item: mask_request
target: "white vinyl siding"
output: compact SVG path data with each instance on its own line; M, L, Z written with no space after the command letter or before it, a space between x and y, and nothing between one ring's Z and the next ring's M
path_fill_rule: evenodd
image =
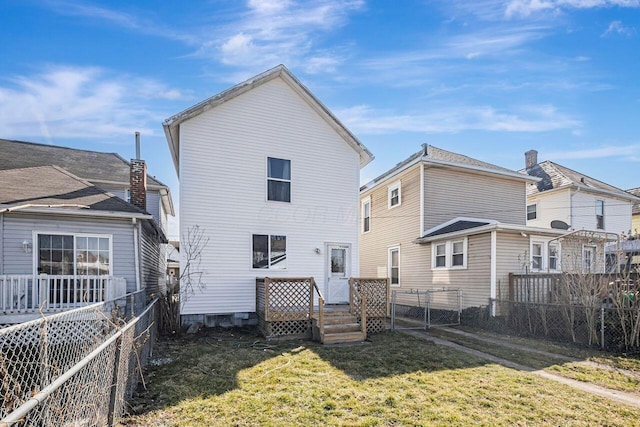
M619 234L627 232L631 229L632 205L630 201L614 198L604 197L583 191L573 193L571 198L572 206L572 221L571 225L573 229L598 230L596 205L597 207L597 200L603 201L603 213L604 231Z
M184 236L191 227L199 225L210 239L202 257L202 264L204 289L185 301L182 314L216 314L255 311L255 278L267 276L267 272L253 269L250 260L253 234L287 236L287 270L268 270L269 277L314 277L320 289L324 291L327 278L326 257L324 252L316 253L315 248L324 248L327 242L351 245L351 275L358 276L358 226L359 154L345 142L327 122L282 79L276 78L180 124L180 235ZM265 163L267 156L290 160L293 169L292 182L295 191L290 203L267 202L265 195Z
M535 219L527 219L527 226L545 228L551 228L551 221L562 221L571 226L571 210L570 189L566 190L561 190L548 193L540 193L528 198L527 205L535 205L536 209L536 215Z

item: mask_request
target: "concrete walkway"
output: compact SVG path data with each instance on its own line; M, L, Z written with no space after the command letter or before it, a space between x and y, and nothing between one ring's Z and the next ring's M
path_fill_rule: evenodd
M532 373L541 377L561 383L582 391L595 395L611 399L640 409L640 398L636 395L574 380L567 378L541 370L536 370L530 367L498 357L467 347L463 346L447 340L430 335L428 332L420 330L403 330L402 332L412 336L463 352L510 368ZM539 354L546 354L560 359L567 357L552 353L544 352L540 350L534 351ZM517 346L526 351L533 350L528 347ZM470 334L471 337L480 339L476 334ZM573 360L579 359L567 358Z

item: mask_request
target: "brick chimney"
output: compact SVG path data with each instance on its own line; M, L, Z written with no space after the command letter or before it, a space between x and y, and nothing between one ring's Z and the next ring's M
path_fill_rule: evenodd
M130 203L139 208L146 211L146 199L147 181L146 164L144 160L140 160L140 136L139 132L135 132L136 142L136 159L132 159L130 163Z
M537 158L538 152L535 150L530 150L526 152L525 153L525 161L526 169L529 169L535 166L538 162Z

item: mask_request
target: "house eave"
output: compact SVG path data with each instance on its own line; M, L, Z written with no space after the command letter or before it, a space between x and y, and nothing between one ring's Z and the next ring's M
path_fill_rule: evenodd
M83 217L100 217L124 219L153 219L152 215L148 214L111 211L94 211L87 209L70 209L62 208L32 207L13 206L0 209L0 214L19 214L24 213L33 214L56 215Z
M560 230L525 226L513 224L495 223L487 225L440 235L415 239L412 243L423 244L460 237L487 233L493 231L498 231L514 233L520 233L524 234L528 237L530 235L539 235L555 237L560 237L567 232L564 230Z
M255 76L207 99L165 120L163 126L177 173L179 174L179 149L180 145L179 132L180 124L194 117L220 105L244 93L278 77L282 78L284 82L306 101L308 105L316 111L343 139L350 146L359 154L360 162L360 168L364 167L374 159L373 155L364 144L360 142L328 108L317 98L283 65L279 65L273 68Z

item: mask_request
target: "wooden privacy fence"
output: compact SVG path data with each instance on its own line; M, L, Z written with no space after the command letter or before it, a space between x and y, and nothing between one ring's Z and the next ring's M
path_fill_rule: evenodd
M546 304L583 304L590 305L603 303L609 298L616 296L625 296L629 304L637 304L638 291L640 290L639 277L637 273L623 275L611 274L583 273L554 273L550 274L540 273L521 275L509 273L509 290L508 301L515 302Z
M350 311L357 317L359 322L366 323L365 328L367 333L374 333L384 331L388 314L390 287L389 279L371 278L349 278L350 292Z

